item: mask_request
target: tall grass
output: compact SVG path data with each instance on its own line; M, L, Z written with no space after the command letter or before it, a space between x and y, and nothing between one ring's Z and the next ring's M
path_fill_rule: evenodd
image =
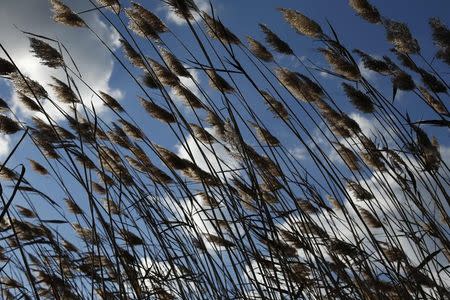
M438 140L426 134L431 124L448 133L449 121L447 83L439 69L449 63L450 31L439 19L429 20L439 62L426 60L406 24L388 19L366 0L349 0L350 6L367 22L386 28L387 40L394 46L391 54L368 55L369 50L352 49L342 43L332 25L322 26L302 13L286 8L279 9L280 17L299 34L310 38L324 59L319 63L300 58L294 50L267 25L259 24L266 41L248 37L246 43L228 29L214 13L201 12L192 0L165 0L165 4L185 21L194 44L188 44L142 3L124 7L116 0L90 1L93 8L77 14L59 0L51 0L54 21L77 28L86 28L114 58L124 76L128 76L139 91L134 99L150 117L164 124L166 131L155 133L131 113L126 101L121 102L104 92L94 90L84 80L66 46L39 33L29 33L31 51L46 67L64 70L65 77L53 79L51 96L40 83L27 77L10 56L7 45L1 45L5 59L0 59L0 75L12 84L25 108L37 114L31 119L19 120L7 101L0 102L0 134L23 136L0 168L3 207L1 212L0 285L4 299L421 299L449 299L450 222L449 169L441 157ZM82 17L96 12L119 33L124 56L113 51ZM415 121L396 104L397 90L421 100L435 118ZM114 121L101 115L79 91L83 85L109 109ZM378 132L366 133L348 112L357 110L379 125ZM392 90L382 90L361 72L360 60L365 68L391 80ZM328 91L319 73L327 73L343 91L339 97ZM17 157L16 149L27 142L36 154L32 159ZM52 189L40 190L32 184L38 175ZM43 107L48 102L65 118L58 119ZM203 73L210 86L203 85L192 74L192 70ZM298 67L283 65L280 55L288 56ZM181 146L160 145L170 135ZM19 169L8 164L10 158L23 162ZM304 159L292 152L292 145L303 150ZM194 88L184 84L182 78L191 79ZM53 195L63 193L64 199Z

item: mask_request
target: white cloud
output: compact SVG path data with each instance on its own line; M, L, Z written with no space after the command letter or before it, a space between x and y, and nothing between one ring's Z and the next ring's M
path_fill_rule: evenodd
M0 31L1 41L21 71L32 79L38 81L49 93L50 97L54 100L54 94L48 84L52 82L51 75L65 81L66 76L62 70L49 68L40 64L38 59L30 53L28 37L19 31L15 26L22 30L49 37L60 41L68 50L75 61L85 81L91 86L94 91L102 90L120 99L122 93L118 90L112 88L109 84L113 68L112 56L98 40L87 30L83 28L72 28L56 23L52 19L52 12L48 1L6 0L0 2ZM97 13L90 12L82 15L85 20L113 50L118 47L118 33L99 19ZM101 101L95 97L91 91L80 82L76 81L82 97L86 104L93 102L97 112L101 112L104 108ZM29 117L31 113L23 108L17 101L17 96L14 91L8 104L22 117ZM84 10L92 5L87 1L74 1L69 3L74 11ZM56 120L62 117L48 101L43 106ZM67 64L74 69L68 56L63 52ZM57 44L49 43L57 49ZM0 57L5 57L4 53L0 53Z
M2 42L21 71L32 79L37 81L49 92L51 99L55 96L48 84L52 82L51 75L63 80L67 77L62 70L49 68L40 64L38 59L31 54L27 36L19 31L14 25L23 30L46 36L58 40L63 43L74 59L85 81L91 86L94 91L102 90L118 98L122 96L120 91L110 87L109 82L112 73L113 65L112 57L100 42L90 33L86 29L72 28L56 23L52 20L51 11L47 1L28 1L24 0L12 1L7 0L0 3L0 36L2 36ZM113 50L118 47L118 33L101 21L95 11L82 15L86 21ZM92 92L80 82L76 81L83 99L88 105L92 101L98 113L102 111L103 107L102 102L94 97ZM19 111L24 116L30 115L17 102L17 95L13 94L11 106ZM45 103L44 108L56 119L61 117L50 103ZM73 10L85 8L90 5L88 1L74 5ZM68 65L75 70L67 54L63 53ZM57 48L57 44L49 42L53 47Z
M9 136L1 135L0 136L0 158L2 159L9 153L10 149L10 140Z
M289 151L297 160L301 160L305 159L308 152L307 152L306 148L301 147L297 147L290 150Z

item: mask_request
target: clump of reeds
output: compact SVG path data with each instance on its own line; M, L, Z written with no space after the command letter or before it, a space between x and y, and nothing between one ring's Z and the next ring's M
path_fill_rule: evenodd
M0 135L24 134L3 138L17 142L0 168L1 213L0 226L0 289L5 299L293 299L448 299L449 256L448 170L444 149L446 142L429 134L427 126L435 125L434 136L448 127L448 84L438 70L448 61L449 31L443 22L431 18L432 36L440 61L429 61L405 24L383 18L377 8L365 0L349 0L350 8L369 23L383 24L394 49L386 54L360 50L349 51L331 21L326 28L294 9L280 9L287 26L312 39L324 57L299 58L293 48L265 25L260 25L265 41L249 38L244 46L211 5L211 13L203 13L193 0L168 0L163 3L186 23L183 34L171 30L145 3L100 0L78 15L60 1L51 0L55 21L74 27L87 27L80 15L95 12L119 33L123 53L115 53L93 28L88 31L119 60L118 66L139 91L122 103L107 93L93 89L77 69L74 58L67 65L58 49L65 46L38 34L30 38L32 54L44 65L64 71L66 76L53 79L50 96L38 82L30 79L11 60L0 59L0 76L11 82L20 104L34 114L29 121L9 100L0 99ZM387 92L378 87L379 82L361 71L355 53L366 68L386 78ZM110 110L98 111L80 92L83 85ZM408 107L422 100L423 115L436 118L416 120L417 114ZM393 101L387 96L400 90L408 94L408 101ZM194 76L193 70L204 70L203 76ZM318 72L334 78L325 82ZM341 87L344 92L332 92L333 86ZM148 115L162 123L148 121ZM122 55L131 63L122 63ZM52 109L62 113L54 117Z

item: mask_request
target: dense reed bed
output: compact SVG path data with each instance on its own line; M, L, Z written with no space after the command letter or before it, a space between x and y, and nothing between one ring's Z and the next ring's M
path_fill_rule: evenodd
M30 38L30 50L46 67L65 71L47 87L27 76L27 69L19 69L5 45L1 45L0 74L15 90L21 103L34 117L19 120L8 101L0 101L0 133L15 137L16 145L1 166L0 287L5 299L449 299L450 275L450 170L441 155L438 139L428 134L431 127L449 137L448 84L444 77L450 62L450 31L440 19L430 19L430 30L436 49L435 62L423 58L420 45L404 23L388 19L366 0L349 0L351 9L372 26L384 27L393 52L372 55L370 49L354 49L342 43L331 24L320 24L299 12L285 7L273 12L296 32L309 38L323 60L320 64L302 57L268 25L259 24L265 40L236 36L214 12L201 12L192 0L166 0L162 1L184 21L190 33L188 44L143 3L132 3L124 8L118 0L90 0L91 9L77 13L60 0L50 0L55 26L70 26L97 39L116 60L116 64L139 92L121 101L102 91L91 90L92 97L101 101L108 111L100 113L79 91L80 86L91 88L78 69L66 46L40 32L23 32ZM82 17L93 12L118 31L123 54L114 51ZM394 100L400 91L422 102L432 118L413 120ZM366 132L350 112L356 111L376 121L378 132ZM362 68L391 81L389 91L380 89L372 78L367 78ZM328 92L320 74L332 78L342 94ZM129 110L130 101L140 104L148 119L137 118ZM17 149L26 144L36 154L31 158L17 156ZM193 71L204 75L210 85L201 84ZM150 125L156 122L165 129L155 133ZM163 136L170 136L178 145L164 143ZM50 188L37 188L33 182L38 179ZM302 151L303 159L291 150L293 145ZM288 57L292 63L287 66L280 57ZM11 165L11 157L23 164Z

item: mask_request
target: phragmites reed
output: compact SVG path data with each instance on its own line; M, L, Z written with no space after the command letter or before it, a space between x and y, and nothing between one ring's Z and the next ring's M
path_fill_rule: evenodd
M281 83L284 86L299 100L310 102L314 102L320 100L323 96L323 92L320 87L305 76L295 72L290 71L286 68L276 68L275 72L278 79Z
M9 110L9 106L8 105L4 99L0 98L0 112L5 112Z
M230 30L223 25L221 21L215 19L210 16L205 12L203 14L203 21L204 19L206 29L210 37L216 39L220 40L222 43L227 44L240 44L240 41L237 36L233 34Z
M49 84L53 89L57 97L57 98L60 102L69 104L76 103L80 102L80 101L70 86L55 77L51 77L55 83L56 84Z
M209 78L209 82L210 86L224 93L232 93L235 91L233 87L221 76L214 70L210 69L209 68L206 72Z
M67 198L65 200L67 207L71 213L72 213L76 215L82 215L83 213L83 211L74 200Z
M194 1L195 0L166 0L165 3L169 8L176 15L182 19L192 20L194 17L192 13L194 11L198 11L198 9Z
M374 107L373 103L368 95L364 93L350 85L346 83L342 83L342 86L346 95L354 106L359 110L365 113L371 113L374 111Z
M53 16L53 20L59 23L61 23L68 26L77 27L85 27L86 25L84 21L67 6L61 1L59 0L50 0L52 7L54 15Z
M34 54L34 56L40 59L42 64L52 68L56 68L64 66L64 60L62 56L59 51L54 48L47 43L46 43L41 40L32 37L28 39L30 40L31 50Z
M355 10L357 14L367 21L371 23L381 23L381 17L379 12L376 7L372 5L366 0L349 0L349 5Z
M284 120L288 120L289 118L289 114L283 103L275 99L272 95L265 91L260 92L266 102L269 109L269 110L273 112L275 116L280 118Z
M157 78L151 73L147 71L145 71L143 76L142 77L142 81L145 86L152 89L157 89L160 87L160 83L159 83Z
M286 42L282 40L264 24L259 24L260 27L262 31L265 35L265 40L276 52L288 55L293 55L294 53L292 49L290 47Z
M164 66L155 61L156 60L149 59L149 62L153 71L155 72L156 76L160 82L164 85L170 86L173 87L179 84L179 79L177 76Z
M27 218L35 218L37 216L31 209L18 205L16 205L16 207L18 210L19 214Z
M0 75L5 76L3 75L8 75L16 71L16 69L14 65L9 61L5 59L0 57Z
M176 170L184 170L188 169L192 166L191 162L185 159L181 158L177 155L171 151L161 146L157 145L155 147L164 162L169 166Z
M387 36L388 41L392 43L397 51L401 53L408 54L416 54L420 52L420 47L417 40L413 38L411 33L409 29L405 23L398 22L391 20L384 20L384 25L386 30Z
M235 245L233 242L226 239L222 237L209 233L205 233L205 239L214 244L218 246L224 247L227 248L235 247Z
M8 117L8 116L0 114L0 133L7 134L13 134L21 130L21 127L18 122L15 121Z
M271 146L278 146L280 143L278 139L270 133L267 129L262 127L255 123L251 122L251 124L255 129L258 137L261 141L266 143Z
M342 53L335 50L329 49L320 48L319 50L324 56L333 69L333 71L347 79L357 81L361 78L361 74L359 69L357 65L349 60L345 57L344 57Z
M200 109L205 107L201 100L189 89L184 86L180 83L179 83L173 87L174 94L181 98L186 105L186 106Z
M355 153L350 149L339 143L338 146L337 151L340 156L347 166L352 170L358 170L359 166L358 159Z
M7 58L0 58L0 85L11 88L11 99L0 99L0 172L2 203L0 230L1 287L4 299L292 299L450 299L448 279L450 275L449 214L446 196L449 189L448 148L448 84L443 70L450 51L450 34L445 24L434 18L430 22L438 60L425 54L430 49L424 44L424 56L405 24L386 20L368 0L348 0L351 7L367 22L384 25L395 48L379 54L375 42L378 31L372 31L370 45L358 40L367 53L343 44L351 40L351 30L342 34L330 19L327 29L293 9L280 9L289 30L313 38L299 44L293 32L292 48L265 25L260 25L265 43L250 37L246 46L240 43L240 36L254 36L252 32L240 32L239 37L226 28L213 4L189 0L163 0L163 11L171 22L166 24L141 1L94 0L77 15L60 1L53 0L54 20L75 27L87 27L80 16L89 17L97 26L75 32L92 36L116 63L111 77L89 79L77 66L85 57L49 37L30 33L31 52L49 72L54 73L51 98L39 83L23 76L29 67L10 58L8 44L1 47ZM110 84L119 84L129 100L121 101L104 92L118 89ZM393 101L400 89L409 101ZM357 18L348 18L348 28L356 28L352 21L365 22ZM317 42L321 52L307 55ZM263 5L249 7L259 15ZM168 29L174 23L187 25ZM22 129L22 134L8 137Z
M43 175L48 175L49 173L47 169L35 160L29 159L30 164L33 169L34 170L40 174Z
M413 79L412 78L409 74L399 69L393 72L393 77L392 75L391 80L392 82L394 87L398 88L399 90L408 91L414 90L416 86Z
M18 92L18 99L21 103L24 106L28 109L32 111L41 111L41 108L36 101L35 101L24 94Z
M354 181L350 180L348 180L347 183L347 188L353 193L354 197L358 199L359 200L370 200L374 199L374 197L372 193L368 191L358 183Z
M255 56L264 61L267 62L273 61L273 55L260 43L254 39L250 37L246 37L249 45L250 50Z
M167 32L168 29L162 21L155 15L146 9L142 6L138 4L133 2L132 7L125 10L128 17L130 21L129 24L129 28L138 35L145 38L150 38L154 40L159 40L159 34Z
M124 110L123 108L117 100L105 92L99 91L101 98L105 103L106 105L117 112L123 112Z
M111 10L117 14L120 12L121 6L118 0L96 0L100 5L104 6L109 9Z
M144 60L141 56L126 40L122 39L119 40L124 50L126 56L133 65L137 67L142 68L144 69L146 66Z
M142 98L140 98L140 102L143 107L147 113L151 115L153 117L161 121L168 123L175 123L176 121L176 117L170 112L158 105Z
M206 130L202 127L195 124L189 124L189 126L193 132L195 137L201 141L205 143L206 143L210 144L215 142L215 138Z
M421 76L423 82L428 89L435 93L445 93L447 92L447 88L445 84L443 83L432 74L423 69L418 69L418 72Z
M26 76L23 76L17 72L14 72L10 74L9 75L16 90L16 91L21 93L31 98L35 98L36 97L40 99L43 98L47 98L48 96L47 91L36 81L32 80Z
M388 64L382 60L377 59L360 50L357 49L353 51L358 54L361 57L364 67L374 72L376 72L383 75L388 75L392 72Z
M0 171L0 177L1 179L10 180L17 180L18 178L18 173L15 171L5 166L3 166L3 167Z
M289 23L298 33L306 36L312 38L318 39L323 36L323 32L319 24L307 17L301 13L291 9L281 8L279 9L287 23Z
M444 104L439 100L434 97L425 87L421 86L418 87L418 88L421 94L427 103L437 112L444 115L449 115L449 112Z
M143 139L145 138L145 134L138 128L134 125L129 122L122 119L119 120L123 127L123 130L129 135L136 139Z
M433 32L432 34L433 40L439 49L436 54L436 58L437 57L450 66L450 31L445 24L442 23L439 19L435 18L431 18L429 22Z
M358 209L361 215L364 220L370 227L375 228L380 228L382 227L382 223L368 210L361 207L358 208Z
M161 49L161 55L162 55L165 62L168 66L172 72L179 76L186 77L191 77L191 75L188 71L183 65L172 53L165 49Z
M79 162L85 167L88 169L96 169L96 166L94 162L85 154L81 152L78 152L73 155L75 155L75 159Z

